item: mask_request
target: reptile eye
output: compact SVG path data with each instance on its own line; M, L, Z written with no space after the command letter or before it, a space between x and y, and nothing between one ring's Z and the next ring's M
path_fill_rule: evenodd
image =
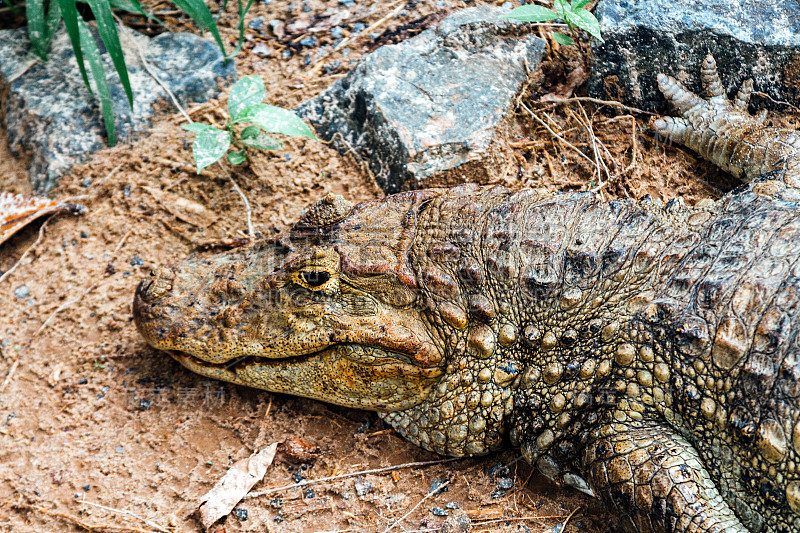
M330 278L330 273L323 271L304 271L300 273L303 280L308 286L313 288L323 286Z

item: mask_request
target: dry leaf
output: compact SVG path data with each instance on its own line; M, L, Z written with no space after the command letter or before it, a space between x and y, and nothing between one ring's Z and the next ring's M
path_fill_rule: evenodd
M200 204L170 192L150 187L142 187L148 192L169 212L179 219L198 227L205 228L211 225L218 219L218 215L204 206Z
M0 191L0 243L4 242L20 229L34 220L44 215L61 211L69 211L75 214L82 214L86 212L85 206L76 204L62 203L45 198L27 196Z
M268 468L272 463L279 443L273 443L247 458L236 462L207 494L201 498L200 515L202 524L207 529L215 522L230 512L258 481L262 480Z

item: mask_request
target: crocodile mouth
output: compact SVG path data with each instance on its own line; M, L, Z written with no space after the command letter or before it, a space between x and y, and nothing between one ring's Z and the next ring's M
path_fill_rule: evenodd
M249 355L236 357L222 363L211 363L187 352L176 350L166 350L171 357L188 369L203 375L209 375L228 381L236 381L237 372L253 366L264 368L269 367L300 365L331 350L335 346L329 346L322 350L301 355L275 359ZM218 374L223 374L228 377L222 377Z

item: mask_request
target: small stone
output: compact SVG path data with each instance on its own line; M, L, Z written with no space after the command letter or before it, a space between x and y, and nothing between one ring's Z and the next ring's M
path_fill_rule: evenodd
M359 478L355 481L354 486L356 493L359 497L363 497L370 492L372 492L373 488L372 484L368 482L363 480L362 478Z
M90 177L86 177L81 183L82 187L87 188L91 185L92 181L92 178Z
M489 468L487 473L490 479L494 479L499 476L500 477L508 477L510 472L507 466L500 462L498 462Z
M120 445L118 445L117 447L116 445L115 452L118 454L124 454L124 447Z
M454 502L448 502L445 507L450 510L460 509L460 505L458 503Z
M140 256L136 255L134 255L130 260L129 262L131 266L142 266L145 264L144 263Z
M250 29L256 31L260 31L265 25L265 24L264 20L260 17L255 17L249 22L248 27Z
M234 508L233 512L237 519L241 521L247 521L248 517L248 512L246 508L239 507L235 507L237 508Z
M431 513L436 516L444 517L449 515L449 513L447 510L437 507L435 507L431 509Z
M500 499L504 497L505 497L506 493L505 491L499 488L494 489L490 494L491 499Z
M274 509L280 509L283 505L284 503L282 499L278 498L275 498L270 501L270 506Z
M509 490L514 487L514 480L511 478L507 477L503 477L498 480L497 485L498 488L504 490Z
M25 285L20 285L15 288L13 292L16 298L21 300L27 298L30 293L30 288Z
M303 493L303 497L306 499L311 499L315 497L315 493L313 489L306 489Z
M268 57L272 55L272 51L263 43L258 43L252 50L253 54L263 57Z
M348 8L352 7L356 4L354 0L338 0L338 4L343 7Z
M343 38L343 28L339 26L334 26L329 30L331 37L335 39L339 39Z
M86 484L88 485L83 486L83 491L85 492L89 492L91 488L91 485L90 485Z
M307 36L300 40L299 42L301 46L309 48L315 47L317 44L317 40L315 36Z
M353 26L351 31L354 35L359 33L363 31L366 27L366 25L362 22L356 22ZM345 0L345 1L353 3L352 0Z
M445 485L446 481L442 479L438 478L434 478L431 482L429 493L434 494L438 494L442 492L446 492L449 490L449 486Z

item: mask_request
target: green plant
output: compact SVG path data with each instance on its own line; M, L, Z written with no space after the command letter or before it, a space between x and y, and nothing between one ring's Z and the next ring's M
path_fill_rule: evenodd
M544 22L561 18L572 32L576 28L584 30L603 43L598 19L584 7L591 0L572 0L568 4L567 0L554 0L554 10L535 5L524 5L514 9L505 17L512 19L527 22ZM559 32L553 32L553 37L558 43L571 46L574 42L570 36Z
M197 173L220 159L227 153L228 160L235 165L243 163L246 158L245 146L272 151L283 147L281 143L265 133L278 133L291 136L302 136L317 140L312 131L295 113L286 109L262 103L266 96L265 86L260 76L246 76L235 82L230 91L227 105L229 117L223 130L203 123L193 123L182 125L183 129L195 133L192 149L192 153L197 169Z
M24 6L32 52L42 61L46 61L48 48L61 20L63 19L85 86L93 93L85 63L89 62L89 71L95 84L110 146L116 143L113 112L108 81L97 44L91 34L82 15L78 11L77 2L88 4L95 21L99 35L110 56L126 95L129 105L133 107L133 94L113 12L117 10L138 14L161 23L156 18L146 12L137 0L26 0ZM239 24L238 42L232 54L226 53L220 33L209 9L203 0L170 0L183 11L204 31L209 31L225 57L230 58L240 51L244 38L244 17L254 0L247 0L246 6L242 0L238 0ZM1 0L15 13L20 13L19 7L14 0Z

